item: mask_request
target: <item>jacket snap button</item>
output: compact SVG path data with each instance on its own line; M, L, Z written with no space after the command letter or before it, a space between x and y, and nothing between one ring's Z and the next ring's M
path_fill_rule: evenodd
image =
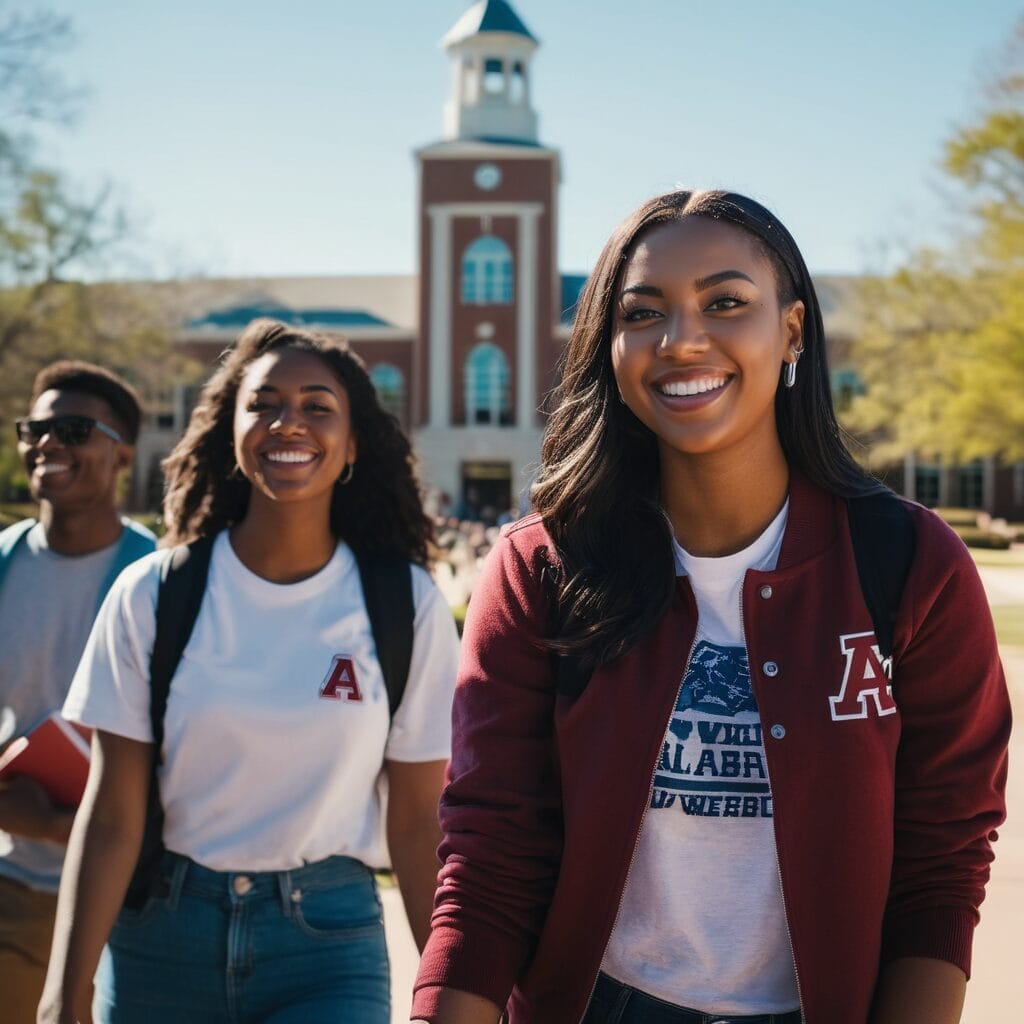
M763 585L759 591L760 597L764 599L768 599L772 597L773 591L772 587L769 585Z
M784 738L786 734L786 728L780 724L776 724L771 727L770 732L771 736L776 740L780 740Z
M774 677L778 675L779 669L778 665L773 661L767 661L762 666L764 674L769 677Z
M236 895L243 896L247 894L253 887L253 883L251 879L244 875L239 875L234 878L233 883L233 889Z

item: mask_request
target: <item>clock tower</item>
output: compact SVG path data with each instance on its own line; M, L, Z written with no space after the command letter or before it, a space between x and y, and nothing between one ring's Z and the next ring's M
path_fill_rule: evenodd
M468 9L441 42L451 61L451 93L445 108L443 140L417 150L419 176L420 334L416 372L415 437L427 478L447 492L467 516L517 504L539 459L543 397L552 385L559 347L560 288L556 262L556 203L560 172L558 152L539 144L537 115L531 103L531 62L539 43L506 0L481 0Z

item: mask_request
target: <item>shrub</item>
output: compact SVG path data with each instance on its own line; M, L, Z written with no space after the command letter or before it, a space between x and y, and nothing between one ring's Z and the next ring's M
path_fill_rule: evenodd
M946 508L937 507L932 510L937 514L948 524L953 527L978 527L979 510L973 509L950 507Z
M1005 550L1010 548L1012 541L1012 536L996 533L973 526L955 526L955 530L968 547Z
M38 513L38 505L32 502L23 503L7 503L0 505L0 530L23 519L36 517Z

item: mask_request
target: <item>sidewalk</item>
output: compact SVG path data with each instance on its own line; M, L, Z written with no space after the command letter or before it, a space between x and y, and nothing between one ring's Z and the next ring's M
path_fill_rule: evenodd
M381 890L391 971L392 1015L392 1024L408 1024L411 1005L412 987L416 972L419 958L407 921L397 887Z
M999 832L1000 837L995 847L996 857L974 944L972 977L967 990L967 998L961 1024L988 1024L992 1021L1008 1020L1011 1007L1021 1004L1021 923L1024 919L1024 732L1020 724L1024 719L1024 648L1006 648L1002 653L1013 705L1015 728L1010 744L1010 768L1008 788L1008 820Z

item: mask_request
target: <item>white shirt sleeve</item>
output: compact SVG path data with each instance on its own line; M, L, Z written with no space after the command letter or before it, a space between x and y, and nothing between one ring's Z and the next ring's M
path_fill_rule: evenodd
M108 593L98 613L63 707L63 714L68 720L143 742L151 742L149 662L155 634L155 614L161 564L169 552L159 551L132 563L119 576Z
M427 572L418 566L412 566L412 575L415 612L413 647L408 680L402 701L394 716L385 750L385 759L403 762L420 762L449 759L450 754L451 728L451 710L459 656L459 640L453 617L440 591Z

